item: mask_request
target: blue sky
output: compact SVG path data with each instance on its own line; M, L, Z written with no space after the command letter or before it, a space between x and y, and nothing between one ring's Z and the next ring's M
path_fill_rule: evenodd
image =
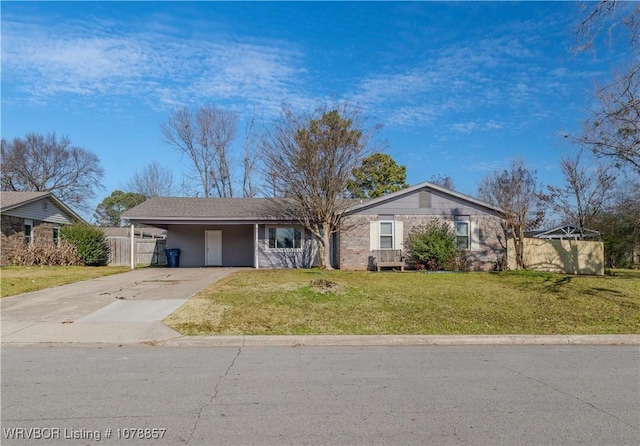
M522 156L544 184L560 184L559 158L566 152L560 134L577 131L593 103L594 83L610 80L611 72L629 58L627 47L603 46L596 51L572 56L573 28L581 13L577 2L485 2L265 3L243 2L2 2L2 137L11 139L32 132L44 134L54 131L97 154L107 174L95 204L116 189L124 187L135 171L154 160L173 170L176 184L190 165L161 140L160 125L175 106L211 104L236 111L245 119L254 111L263 126L278 116L283 101L300 110L310 110L320 101L345 100L362 105L367 118L384 126L378 137L388 143L388 153L407 168L408 182L412 185L438 175L451 175L458 191L475 196L479 180L494 169L507 167L511 158Z

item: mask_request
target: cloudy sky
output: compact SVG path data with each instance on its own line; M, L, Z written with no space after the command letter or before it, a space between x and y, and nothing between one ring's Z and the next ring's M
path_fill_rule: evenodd
M387 152L408 169L408 183L415 184L437 175L452 176L457 190L475 196L479 180L494 169L507 167L510 159L521 155L544 183L560 184L559 160L566 150L561 134L578 130L593 102L594 84L607 81L629 56L626 47L602 46L597 51L573 55L574 27L582 13L577 2L494 2L256 3L182 2L2 2L2 136L10 139L31 132L45 134L53 131L98 154L107 175L98 202L116 188L123 188L136 170L153 160L175 171L176 182L188 171L189 163L161 141L160 124L176 106L209 104L234 110L244 119L254 112L263 127L278 116L283 101L300 111L312 109L318 102L339 99L361 105L370 121L384 124L378 138L387 142Z

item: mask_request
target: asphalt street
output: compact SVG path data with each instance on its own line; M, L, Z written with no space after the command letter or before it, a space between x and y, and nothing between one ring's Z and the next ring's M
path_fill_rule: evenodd
M384 444L435 445L638 445L640 437L640 352L638 346L515 346L271 347L66 346L13 346L3 346L1 360L2 444L64 444L93 445L109 444L212 445L243 444L302 445L380 445Z

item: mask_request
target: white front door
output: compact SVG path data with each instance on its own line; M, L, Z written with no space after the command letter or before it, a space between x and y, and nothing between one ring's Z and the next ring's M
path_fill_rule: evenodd
M222 230L205 230L206 247L205 257L206 256L205 262L205 266L222 266Z

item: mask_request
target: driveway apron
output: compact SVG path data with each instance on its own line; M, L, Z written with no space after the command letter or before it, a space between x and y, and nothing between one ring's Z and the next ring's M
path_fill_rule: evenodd
M46 343L50 342L83 343L135 343L169 339L179 337L179 333L164 325L161 321L199 291L238 270L237 268L146 268L0 299L0 315L2 343Z

